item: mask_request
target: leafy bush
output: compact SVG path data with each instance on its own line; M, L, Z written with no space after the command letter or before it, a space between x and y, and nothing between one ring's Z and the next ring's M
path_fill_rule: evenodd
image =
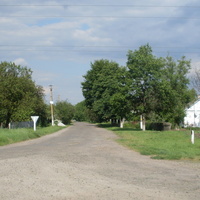
M75 110L74 106L70 103L66 101L60 101L56 103L55 108L55 113L56 119L63 121L61 122L65 124L70 124L70 123L74 116Z
M171 123L163 122L160 123L156 122L157 123L153 122L154 123L150 122L148 123L146 123L146 129L149 130L153 130L162 131L171 130Z

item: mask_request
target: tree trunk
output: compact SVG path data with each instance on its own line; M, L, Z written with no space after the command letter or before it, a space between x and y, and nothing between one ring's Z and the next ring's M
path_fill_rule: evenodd
M6 118L5 128L9 128L10 118L11 120L11 115L8 111Z
M146 129L146 125L145 116L143 114L142 123L142 130L145 131Z
M122 118L120 121L120 128L123 128L125 120L125 118Z

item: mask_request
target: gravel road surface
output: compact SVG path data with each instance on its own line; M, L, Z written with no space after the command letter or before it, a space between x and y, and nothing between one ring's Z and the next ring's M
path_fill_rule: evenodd
M81 123L77 122L72 126L53 134L37 139L1 147L0 148L0 200L200 200L200 163L177 161L169 161L155 160L151 159L147 156L143 156L122 146L115 142L116 136L111 132L87 123Z

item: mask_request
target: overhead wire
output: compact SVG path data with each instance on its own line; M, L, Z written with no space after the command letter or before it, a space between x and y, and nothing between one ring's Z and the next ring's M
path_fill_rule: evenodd
M156 5L142 5L124 4L117 4L119 5L113 4L76 4L57 4L52 5L44 4L0 4L0 7L34 7L32 6L39 7L61 7L59 6L66 7L132 7L153 8L151 7L160 8L193 8L200 8L200 5L188 5L184 6L174 5L164 5L160 6Z
M98 48L96 47L101 48L130 48L133 46L129 45L40 45L24 44L0 44L0 47L31 47L29 46L34 47L51 47L55 48L60 47L73 48L71 47L76 48L89 48L87 47L92 48L90 47ZM191 47L175 46L157 46L153 48L177 48L182 49L184 48L189 49L199 49L200 51L200 47Z
M123 4L119 5L107 4L108 5L100 4L95 4L97 5L91 4L81 4L77 5L67 4L52 5L42 4L9 4L0 4L0 7L61 7L59 6L66 7L120 7L151 8L178 8L199 9L200 7L200 6L186 5L187 6L165 5L161 6L151 5L133 5ZM158 19L184 19L199 20L200 18L199 17L195 17L191 18L189 17L163 16L164 17L158 16L108 16L62 16L64 15L58 16L27 16L11 15L9 16L0 16L0 18L111 18L132 19L153 19L151 18ZM35 45L0 45L0 48L3 47L28 47L28 46L32 48L36 47L40 47L45 48L43 47L52 48L128 48L128 46L91 46L85 45L81 46L57 45L53 46ZM23 49L25 50L19 49L0 49L1 52L2 51L79 51L106 52L121 52L122 50L118 51L114 50L95 50L80 49L82 50L73 49L67 50L69 49L48 49L50 50L42 49ZM190 50L188 49L195 50L199 50L200 48L193 48L181 47L179 48ZM173 48L171 49L177 49L177 47ZM167 47L168 49L172 47ZM172 52L175 53L179 53L177 52ZM162 48L164 47L159 47Z
M111 18L115 19L113 18L130 19L184 19L199 20L200 18L200 17L192 17L194 18L186 17L164 16L165 17L152 16L146 16L148 17L142 16L22 16L12 15L10 16L0 16L0 18Z
M179 5L143 5L123 4L117 4L119 5L113 4L56 4L52 5L44 4L0 4L0 7L126 7L145 8L178 8L195 9L199 9L200 7L200 5L187 5L183 6ZM134 19L132 18L139 19L153 19L151 18L158 19L165 19L169 18L178 19L194 19L192 20L198 19L199 21L200 17L191 17L193 18L187 17L165 16L161 17L162 16L111 16L84 16L80 16L76 15L72 16L67 16L62 15L58 16L54 15L48 16L38 16L32 15L28 16L18 15L9 15L5 16L0 16L0 18L113 18L130 19Z
M121 50L115 49L81 49L49 49L51 48L45 49L34 49L35 46L30 46L30 48L16 49L1 49L1 47L0 46L0 51L9 52L22 52L26 51L39 52L97 52L101 53L114 52L124 52L132 49L134 48L120 49ZM158 49L152 52L156 53L175 54L193 54L198 53L199 55L200 51L199 53L200 48L186 48L187 47L179 48L170 48L173 50L169 52L169 48L166 50L165 51L163 47L154 47L154 49ZM104 46L104 48L106 47L107 48L107 46ZM164 50L161 50L162 48ZM101 47L103 47L102 45ZM160 50L158 50L159 48ZM181 52L180 50L181 48ZM185 52L184 50L185 49Z
M40 15L7 15L1 16L0 14L0 18L110 18L117 19L115 18L124 19L170 19L184 19L199 20L200 18L200 17L195 17L169 16L125 16L103 15L79 15ZM30 7L33 6L40 7L38 6L45 7L51 7L55 6L55 7L59 6L68 7L85 7L90 6L103 7L101 6L110 7L133 7L152 8L170 8L168 7L175 8L200 8L200 6L149 6L123 5L0 5L0 7L7 6L13 7L17 6L19 7L26 6Z

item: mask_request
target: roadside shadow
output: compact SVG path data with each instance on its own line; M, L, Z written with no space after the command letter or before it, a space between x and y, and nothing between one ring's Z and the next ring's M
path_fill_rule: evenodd
M120 127L116 125L106 124L97 124L98 127L103 128L113 128L112 132L113 131L143 131L140 129L136 129L129 127L120 128Z

